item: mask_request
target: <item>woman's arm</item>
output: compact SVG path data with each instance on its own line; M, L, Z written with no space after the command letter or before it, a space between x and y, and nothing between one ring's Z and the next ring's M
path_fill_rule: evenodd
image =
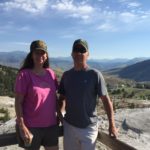
M24 122L23 115L23 110L22 105L23 107L22 103L23 105L24 96L22 94L16 93L15 96L15 108L17 119L17 123L19 127L20 133L21 136L24 141L24 142L29 143L30 143L32 139L31 138L31 134L27 127L26 126Z

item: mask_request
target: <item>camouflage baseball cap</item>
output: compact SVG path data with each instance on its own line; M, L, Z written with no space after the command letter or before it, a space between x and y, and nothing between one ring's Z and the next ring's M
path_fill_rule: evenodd
M46 53L47 51L47 46L45 42L41 40L35 40L37 41L33 41L30 46L30 51L41 50L45 51Z
M76 40L75 40L73 44L72 51L74 51L74 49L75 49L77 45L79 45L83 46L86 50L87 52L88 50L88 45L87 41L86 41L82 39L78 39Z

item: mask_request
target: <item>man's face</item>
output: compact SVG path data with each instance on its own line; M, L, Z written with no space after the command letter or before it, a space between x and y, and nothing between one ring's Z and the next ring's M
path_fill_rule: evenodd
M89 53L82 45L76 45L74 49L73 48L72 56L75 63L81 64L85 63L88 57Z

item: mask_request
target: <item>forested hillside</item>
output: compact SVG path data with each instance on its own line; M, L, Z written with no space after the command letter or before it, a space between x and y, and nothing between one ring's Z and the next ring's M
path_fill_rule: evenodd
M119 77L124 78L133 79L131 80L140 81L150 81L150 60L146 60L141 62L140 62L129 66L124 68L118 73L119 75Z
M17 69L13 68L0 65L0 95L3 96L13 96L13 92L14 84L17 72Z
M0 96L12 96L13 98L14 94L14 90L13 92L15 80L18 70L18 69L6 66L0 65ZM63 72L61 69L58 68L54 69L54 70L57 76L57 77L59 81L61 77Z
M150 95L149 91L150 83L139 83L132 80L127 80L123 79L103 73L110 95L117 97L132 98L130 97L140 99L150 99ZM14 95L14 91L13 91L15 79L18 71L18 69L13 68L0 65L0 96L9 96L13 97ZM59 82L63 72L63 70L59 68L53 68L57 76ZM142 73L142 68L146 68L146 65L144 65L145 66L142 66L141 71Z

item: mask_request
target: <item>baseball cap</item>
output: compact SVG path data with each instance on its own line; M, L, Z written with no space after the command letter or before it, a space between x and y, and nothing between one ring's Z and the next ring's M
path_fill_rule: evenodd
M37 41L33 41L30 46L30 51L42 50L46 52L47 52L47 46L45 42L41 40L35 40Z
M85 51L88 51L88 44L85 40L81 39L76 39L78 40L75 40L73 44L72 51L74 51L79 47L77 46L81 46L85 48Z

